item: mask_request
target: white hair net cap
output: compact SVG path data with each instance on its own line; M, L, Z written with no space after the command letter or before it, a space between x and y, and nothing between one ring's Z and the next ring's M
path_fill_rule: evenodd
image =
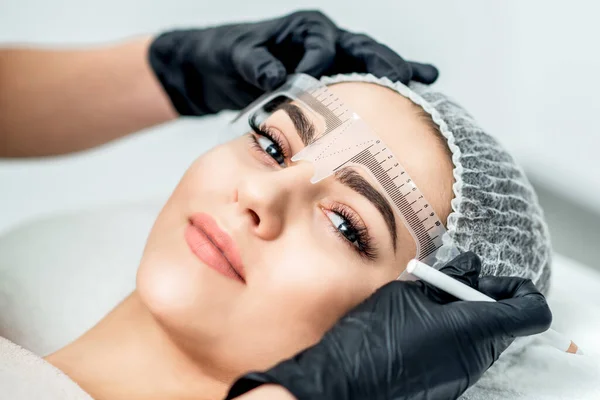
M447 232L443 239L443 245L439 252L436 266L449 261L456 255L456 250L473 252L480 256L482 263L482 275L502 275L517 276L531 279L542 293L547 293L550 276L551 250L549 234L537 196L522 169L496 139L486 133L462 107L432 87L413 82L408 87L399 82L393 82L386 78L378 78L369 74L344 74L320 79L324 84L329 85L341 82L366 82L388 87L409 99L424 109L438 126L441 133L446 139L452 155L454 183L453 188L454 197L451 202L451 211L447 220Z

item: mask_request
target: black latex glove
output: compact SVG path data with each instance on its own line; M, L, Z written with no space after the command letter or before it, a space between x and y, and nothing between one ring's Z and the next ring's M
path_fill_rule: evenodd
M551 325L551 314L543 295L538 292L530 280L506 277L484 277L479 279L480 259L472 253L463 253L443 268L443 272L500 301L496 303L459 301L423 282L393 282L386 285L342 319L314 346L262 373L250 373L238 380L232 387L228 400L265 383L275 383L284 386L298 399L356 400L395 399L455 399L470 386L474 384L516 337L543 332Z
M354 34L338 29L330 19L319 11L301 11L279 18L261 22L226 25L202 29L183 30L168 32L157 37L149 48L149 63L180 115L206 115L229 109L236 110L245 107L265 91L271 90L284 83L288 74L296 72L309 74L316 77L347 72L369 72L379 77L383 76L406 83L411 79L432 84L438 77L437 69L430 65L406 62L389 48L362 34Z

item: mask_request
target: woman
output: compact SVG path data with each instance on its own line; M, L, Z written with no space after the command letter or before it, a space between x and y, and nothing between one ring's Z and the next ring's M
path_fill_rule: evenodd
M253 132L218 147L198 159L187 171L152 228L138 272L136 290L92 329L71 344L45 358L96 398L199 398L222 398L236 377L248 371L265 369L317 342L347 312L385 284L395 279L415 252L414 241L404 225L396 222L347 185L358 176L350 174L313 185L309 181L312 170L306 163L291 164L289 157L302 147L291 122L283 119L273 128L279 137ZM348 83L329 81L331 88L385 140L442 220L448 219L450 237L460 249L478 248L484 257L484 269L496 268L503 273L517 265L511 257L521 238L506 236L512 247L496 243L491 245L480 221L472 225L478 214L488 213L488 224L494 210L511 206L501 203L472 207L463 199L501 192L528 200L532 193L519 191L524 181L508 158L500 172L516 185L488 185L470 193L475 186L461 168L470 155L460 153L486 143L483 153L505 155L482 133L473 138L476 146L467 140L460 148L460 135L402 84L367 76L341 76ZM521 259L516 275L532 276L547 269L543 223L539 219L536 203L517 210L520 232L539 245L540 260ZM505 258L500 264L491 257L487 247L503 250ZM440 113L457 111L451 103L437 104ZM170 91L169 83L162 82L177 108L178 97ZM498 178L476 170L486 179ZM468 234L472 243L460 238Z
M392 234L380 210L345 184L354 177L349 174L338 181L332 178L311 185L312 166L305 163L292 164L288 157L303 147L291 120L283 113L275 114L268 121L271 139L252 131L203 155L189 168L157 219L149 237L137 274L137 290L95 327L68 346L49 356L47 360L68 374L95 398L177 397L167 391L175 386L178 397L200 392L208 398L221 398L232 380L247 371L265 369L317 342L341 317L378 288L395 279L415 252L415 242L402 222L394 225ZM329 89L361 116L392 150L443 221L447 219L453 194L453 167L450 150L430 116L412 101L380 84L360 82L360 77L345 76L350 81L332 85ZM523 271L513 271L523 277L539 265L521 264ZM205 238L217 244L217 251Z
M185 349L183 354L217 368L205 372L219 381L228 382L245 371L265 368L313 343L345 313L381 286L397 277L415 252L415 243L402 223L395 226L396 246L380 213L364 198L343 184L329 180L321 185L312 185L309 180L312 168L305 164L283 169L256 149L252 140L258 134L250 134L216 148L202 156L190 167L157 219L149 238L138 272L138 289L102 323L72 345L47 358L77 381L79 372L87 375L84 365L70 366L67 362L81 352L98 368L100 357L115 353L104 348L88 347L88 343L101 343L96 332L104 332L113 338L108 342L117 345L120 341L114 333L135 330L157 333L154 319L172 335L172 339ZM447 150L426 123L421 122L418 110L410 101L385 88L367 84L347 83L331 88L380 133L440 215L448 215L452 190L452 164ZM201 242L199 230L220 243L235 269L220 275L210 266L216 256L201 254L211 250ZM358 245L336 232L331 213L344 216L353 230L364 232ZM279 125L285 148L278 151L288 154L301 146L290 120ZM134 378L120 372L116 375L132 383ZM140 377L152 378L129 367L129 371ZM427 151L436 164L422 157ZM200 377L194 377L195 386L202 383ZM147 342L143 347L162 347Z

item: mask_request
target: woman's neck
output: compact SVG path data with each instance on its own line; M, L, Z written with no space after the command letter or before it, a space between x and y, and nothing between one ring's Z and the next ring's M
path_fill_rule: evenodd
M46 360L64 372L94 398L99 400L172 399L216 399L225 397L227 385L213 378L197 363L188 358L173 342L141 302L136 291L135 291L94 327L71 344L46 357Z

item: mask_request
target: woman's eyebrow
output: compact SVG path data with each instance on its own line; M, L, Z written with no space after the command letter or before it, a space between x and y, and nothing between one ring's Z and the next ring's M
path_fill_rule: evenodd
M394 252L396 248L397 237L396 224L394 214L388 200L365 179L351 167L345 167L335 173L335 176L338 181L364 197L372 203L380 213L385 221L392 239ZM283 103L277 106L276 110L282 109L290 118L300 138L306 147L315 140L315 126L305 114L301 108L291 103Z
M307 146L313 143L316 131L316 129L314 125L302 110L302 109L294 104L288 103L281 103L277 108L277 110L281 109L288 115L294 125L298 135L305 146Z
M397 237L396 224L394 214L388 200L365 179L351 167L345 167L335 173L335 178L341 183L347 186L370 201L375 206L382 216L387 226L392 239L394 252L396 248Z

